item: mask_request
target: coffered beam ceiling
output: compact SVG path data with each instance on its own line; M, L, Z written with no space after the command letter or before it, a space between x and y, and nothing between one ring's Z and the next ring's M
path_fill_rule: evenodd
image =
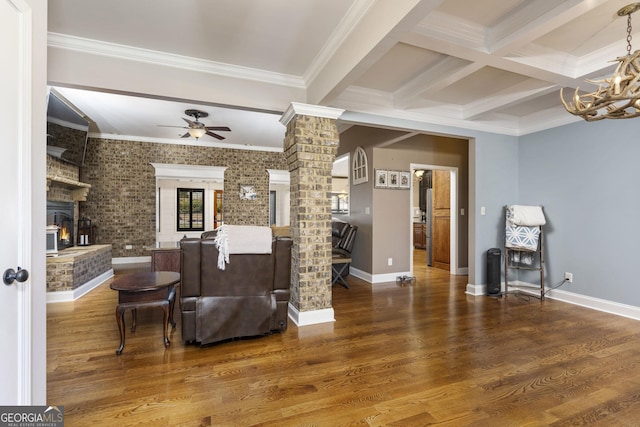
M514 135L520 135L579 120L561 108L559 88L594 90L584 79L601 77L612 70L611 60L625 54L626 21L615 14L628 0L391 0L332 0L293 2L286 0L207 1L193 0L158 5L150 0L131 1L59 0L49 3L49 77L52 85L144 98L152 102L158 124L180 119L181 110L162 107L160 102L174 102L235 109L283 112L291 101L335 107L352 112ZM137 129L105 107L92 105L76 92L68 91L70 100L104 122L95 125L107 133L173 139L155 125ZM145 112L128 110L126 105L113 105L121 115L134 119ZM232 132L227 142L236 143ZM264 143L276 147L281 141Z

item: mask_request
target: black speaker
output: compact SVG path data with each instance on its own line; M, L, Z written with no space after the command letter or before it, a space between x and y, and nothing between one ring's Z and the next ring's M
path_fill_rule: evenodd
M501 291L501 283L500 285L501 274L500 270L501 264L501 250L498 248L492 248L487 251L486 257L487 269L487 294L493 296L500 295Z

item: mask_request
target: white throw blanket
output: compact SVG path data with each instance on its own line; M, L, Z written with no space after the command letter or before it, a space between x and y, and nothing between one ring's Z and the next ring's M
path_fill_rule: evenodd
M229 264L229 255L234 254L270 254L272 249L272 232L270 227L237 225L223 225L216 230L217 234L214 241L219 253L217 265L219 269L224 270L227 262Z
M507 220L514 226L525 226L529 227L534 226L541 226L546 224L546 220L541 206L533 206L514 205L507 207L511 215L507 215Z

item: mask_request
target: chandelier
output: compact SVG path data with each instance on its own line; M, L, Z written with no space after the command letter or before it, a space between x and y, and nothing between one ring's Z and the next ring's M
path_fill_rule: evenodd
M562 103L567 111L588 121L595 121L603 119L622 119L640 116L640 50L631 53L631 41L632 37L631 14L640 10L640 3L632 3L618 10L618 16L628 16L627 33L627 54L609 62L619 62L612 76L599 80L587 80L587 82L598 84L598 88L595 92L579 95L576 87L572 102L565 101L561 88L560 95Z

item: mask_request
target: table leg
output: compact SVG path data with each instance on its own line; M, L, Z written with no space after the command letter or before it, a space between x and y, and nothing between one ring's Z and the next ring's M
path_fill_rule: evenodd
M117 350L116 349L116 354L119 355L122 353L124 347L125 341L124 319L124 315L125 309L119 305L116 308L116 318L118 325L120 336L120 344Z
M173 316L175 304L176 292L175 287L172 287L168 298L170 302L169 315L169 321L174 329L176 327L176 323L174 319L174 314Z
M164 344L165 348L169 347L170 343L170 341L168 335L169 312L170 305L171 305L168 300L162 302L162 306L164 314L163 331L164 329Z
M137 325L137 309L135 308L133 309L132 310L132 322L131 331L132 333L135 332Z
M332 274L333 272L332 285L338 283L348 289L350 287L343 277L345 271L349 264L345 263L340 264L332 264Z

